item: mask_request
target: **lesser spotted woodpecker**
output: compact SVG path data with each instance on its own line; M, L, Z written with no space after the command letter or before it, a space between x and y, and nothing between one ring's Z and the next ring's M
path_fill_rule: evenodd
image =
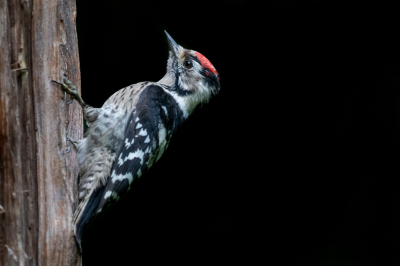
M86 224L97 216L108 206L116 201L124 194L130 190L132 182L141 177L144 172L160 159L177 127L186 120L197 106L208 102L212 96L217 94L220 90L219 75L217 71L207 58L198 52L186 49L176 43L165 30L170 49L167 64L167 71L164 77L157 82L141 82L122 89L113 94L104 104L101 108L94 108L86 104L78 94L73 84L66 77L62 82L52 81L58 84L81 105L88 128L85 139L75 140L68 137L76 149L80 175L79 194L80 203L73 217L76 239L80 249L82 232Z

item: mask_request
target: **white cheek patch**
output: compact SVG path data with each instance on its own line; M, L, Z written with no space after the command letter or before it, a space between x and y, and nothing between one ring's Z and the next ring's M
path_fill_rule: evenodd
M187 103L185 97L181 97L174 92L168 90L164 90L168 93L174 98L177 103L179 107L183 113L184 118L188 118L189 114L188 112Z
M187 80L188 84L184 84L180 78L178 81L180 86L185 88L189 84L191 89L194 89L194 93L184 96L179 96L176 92L163 88L165 92L171 95L177 103L179 107L183 113L184 118L188 118L197 106L208 102L214 92L215 95L216 88L208 86L202 79L197 78L193 78L193 80ZM161 107L166 114L168 114L167 109L162 106Z

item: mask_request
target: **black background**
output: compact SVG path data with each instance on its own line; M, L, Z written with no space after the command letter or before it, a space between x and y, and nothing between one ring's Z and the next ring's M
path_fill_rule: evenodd
M82 79L82 97L88 104L98 107L117 90L140 81L156 81L164 77L168 52L164 29L183 47L199 51L211 61L221 75L221 93L207 106L195 113L177 133L160 161L137 182L131 193L85 233L83 244L83 265L217 265L400 265L400 195L399 191L400 109L399 21L396 7L385 4L343 1L227 1L85 1L79 0L77 21Z

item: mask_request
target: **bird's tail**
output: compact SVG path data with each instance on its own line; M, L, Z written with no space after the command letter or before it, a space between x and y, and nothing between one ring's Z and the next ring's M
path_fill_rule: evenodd
M74 230L75 238L79 247L79 248L82 253L81 243L81 239L83 230L86 225L90 220L94 213L93 213L96 209L99 204L103 194L105 188L106 187L102 186L91 193L86 195L86 196L80 203L74 214L73 220L74 226Z

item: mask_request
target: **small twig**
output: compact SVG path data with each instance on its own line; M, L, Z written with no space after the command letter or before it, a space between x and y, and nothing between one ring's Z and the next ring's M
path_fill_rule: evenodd
M29 69L27 68L19 68L11 70L12 72L16 71L20 71L21 69L21 71L24 70Z

